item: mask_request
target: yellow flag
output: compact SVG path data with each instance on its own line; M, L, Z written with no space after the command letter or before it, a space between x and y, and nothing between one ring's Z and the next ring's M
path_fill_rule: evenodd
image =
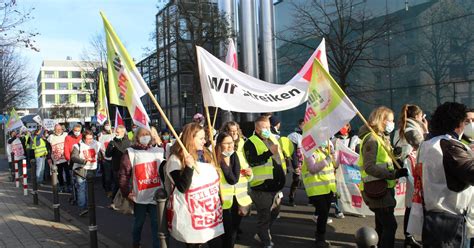
M149 122L150 120L140 99L145 94L150 91L130 56L103 13L101 12L105 30L107 49L107 61L109 88L109 93L110 102L113 104L127 107L134 123L138 126L149 129Z
M99 75L98 95L97 112L97 122L101 125L103 125L106 120L110 119L108 112L108 104L105 87L104 79L102 71L101 71Z

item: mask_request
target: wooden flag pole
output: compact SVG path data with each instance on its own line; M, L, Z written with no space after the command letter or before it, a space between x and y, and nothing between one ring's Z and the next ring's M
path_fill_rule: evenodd
M183 150L185 156L189 155L189 153L176 132L174 128L171 124L169 120L165 114L161 107L154 96L150 90L147 91L149 92L147 92L150 98L153 102L154 103L163 119L173 135L176 139L176 140ZM199 170L197 164L197 163L193 165L193 167L199 174Z
M211 143L212 149L212 153L214 162L216 167L218 167L219 166L217 162L217 157L215 151L215 144L213 136L213 131L212 133L213 127L210 122L210 118L209 107L207 106L205 106L206 117L207 119L208 125L209 139ZM216 107L216 111L217 113L217 109Z
M402 168L393 154L391 150L387 147L386 146L385 141L382 140L379 136L370 126L367 121L357 108L355 106L349 98L347 97L348 101L353 109L354 111L355 109L356 113L361 119L365 125L370 131L373 134L377 141L381 143L383 148L387 153L392 160L395 165L398 169ZM320 62L316 59L315 60L317 64L321 67L319 68L323 68L322 70L335 86L336 87L342 92L344 92L340 87L336 81L331 76L328 71L326 71Z
M215 127L215 124L217 119L218 107L216 107L215 109L212 125L212 127Z

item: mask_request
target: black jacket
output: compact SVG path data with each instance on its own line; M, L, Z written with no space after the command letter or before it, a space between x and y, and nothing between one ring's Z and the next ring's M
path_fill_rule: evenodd
M127 148L131 147L131 143L126 134L122 139L119 139L115 137L109 144L106 150L105 155L108 157L112 157L112 167L114 171L118 171L120 168L121 159Z
M468 148L457 141L453 140L444 140L444 139L440 141L440 145L443 153L443 162L446 178L447 185L448 189L456 192L460 192L464 190L470 186L474 186L474 157L472 152L468 150Z
M263 184L251 188L255 190L270 192L275 192L279 191L284 187L285 183L285 173L281 165L273 161L273 179L269 179L265 180ZM265 164L269 158L274 154L269 150L259 155L258 156L255 146L249 138L245 143L243 148L247 161L251 167L253 167Z

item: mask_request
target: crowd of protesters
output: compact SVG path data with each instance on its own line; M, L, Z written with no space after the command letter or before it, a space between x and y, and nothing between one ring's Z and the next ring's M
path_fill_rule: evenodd
M292 180L287 202L288 206L296 206L295 195L298 188L304 186L309 202L315 209L313 219L315 223L315 247L329 247L326 237L330 208L335 207L335 218L345 218L339 207L335 173L339 166L334 147L337 141L360 155L358 162L361 178L360 189L364 202L375 215L375 229L379 237L378 247L394 247L398 224L394 214L396 202L394 189L399 178L407 178L406 209L403 224L406 247L472 247L470 240L474 235L474 112L462 104L449 102L439 106L428 121L422 109L418 105L408 104L402 107L396 129L394 112L386 107L377 107L369 116L367 125L362 125L356 135L350 124L345 125L330 141L323 143L308 159L303 156L302 140L304 121L299 120L294 131L287 136L280 133L281 119L271 114L262 115L255 120L253 134L245 138L238 123L233 121L223 124L219 132L208 127L202 114L196 114L192 122L182 127L180 137L182 147L166 129L159 132L154 128L150 130L133 125L128 133L125 126L112 127L107 121L98 133L96 128L84 128L78 123L67 133L64 127L57 124L51 133L40 128L31 134L25 130L11 132L7 147L10 162L19 161L25 158L36 160L38 182L43 183L48 176L47 170L57 169L60 191L74 195L73 200L80 209L80 216L87 215L87 177L101 175L106 197L110 198L110 208L119 209L115 204L119 198L132 204L134 218L133 229L133 247L140 247L141 232L146 216L150 217L153 247L159 247L157 213L155 193L162 190L169 196L167 207L168 227L172 237L190 247L199 247L205 243L210 247L234 247L242 219L255 209L257 221L255 239L264 247L274 247L270 228L278 218L283 195L282 191L288 177Z

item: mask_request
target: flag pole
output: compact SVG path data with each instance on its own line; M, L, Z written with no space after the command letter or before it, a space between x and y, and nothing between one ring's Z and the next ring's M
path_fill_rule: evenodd
M356 107L348 97L347 96L348 101L353 109L357 112L356 113L363 122L364 124L374 136L379 143L381 143L383 148L387 153L397 168L400 169L402 168L393 154L390 148L387 147L385 143L381 138L373 129L368 123L366 119L365 118ZM345 94L345 93L340 87L338 84L329 73L329 72L325 70L321 63L320 64L319 60L315 59L315 60L318 64L324 70L322 70L331 81L331 83L335 85L338 89L339 90Z
M174 128L165 114L161 107L152 93L149 89L147 93L157 108L160 114L168 127L173 135L176 139L176 140L183 150L185 156L189 155L189 153L188 151L182 142L180 138L176 132ZM199 173L199 170L197 164L194 164L193 167L196 171L197 172Z
M213 159L216 167L220 165L217 164L217 157L215 151L215 143L214 141L212 129L213 129L213 125L211 125L210 121L210 117L209 108L206 104L205 106L206 118L207 118L208 126L209 138L211 142L212 150ZM216 111L217 113L217 109L216 107Z
M214 127L217 119L218 107L216 107L213 119L212 126L213 127Z

